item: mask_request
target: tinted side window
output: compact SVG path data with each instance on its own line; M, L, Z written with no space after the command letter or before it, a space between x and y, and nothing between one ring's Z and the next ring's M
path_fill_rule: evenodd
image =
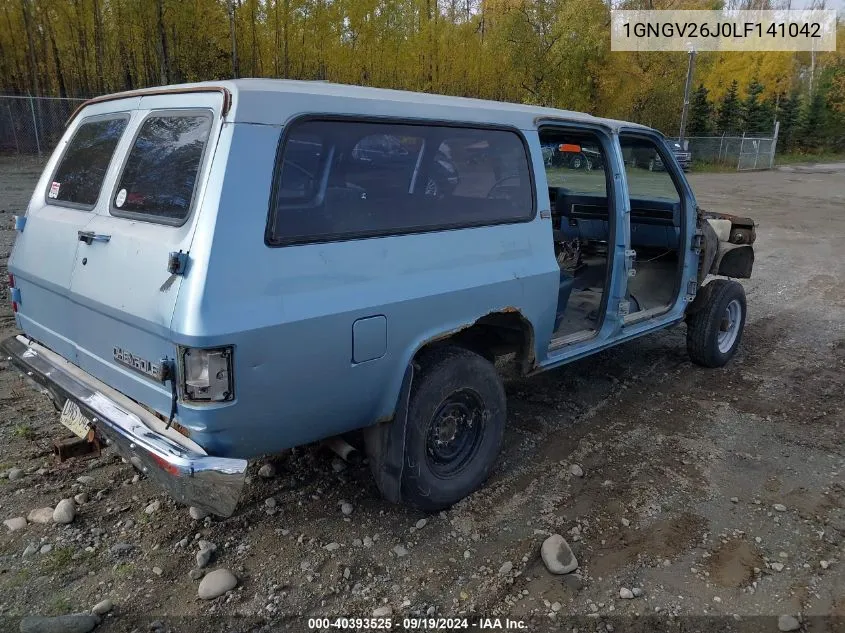
M92 207L96 203L107 170L119 141L128 121L128 116L120 116L81 123L67 146L48 189L47 199Z
M533 192L527 154L521 139L514 131L384 122L330 121L310 120L297 124L287 133L277 167L274 209L269 235L271 243L283 244L344 239L527 220L533 217Z
M199 168L212 123L210 114L174 114L148 117L142 124L129 155L114 196L112 212L118 215L140 215L171 222L183 221L189 215Z

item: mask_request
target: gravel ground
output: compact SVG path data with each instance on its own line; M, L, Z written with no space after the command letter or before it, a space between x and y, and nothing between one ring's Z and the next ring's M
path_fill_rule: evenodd
M366 466L347 466L323 449L308 446L254 465L241 509L231 519L195 519L112 454L57 463L51 455L51 441L64 437L54 408L3 363L0 368L0 520L7 520L82 494L71 523L30 523L14 532L0 525L0 630L17 630L23 616L68 614L110 607L95 631L307 631L307 616L368 616L388 606L398 630L405 615L510 617L533 631L708 630L776 631L794 624L811 631L845 631L845 451L843 444L845 365L845 171L826 169L787 171L691 176L702 207L752 216L759 222L755 274L746 284L749 318L741 351L728 368L702 369L687 361L684 327L647 337L537 377L508 383L509 423L504 452L487 486L449 511L429 516L381 501ZM40 167L35 163L7 159L0 162L0 259L5 264L13 239L12 214L24 208ZM573 575L551 576L540 559L540 544L552 532L564 535L581 565ZM202 573L226 567L238 578L238 587L211 601L197 598ZM0 335L13 333L11 311L0 306ZM257 472L267 462L276 473L267 479ZM197 554L202 551L209 565L197 571ZM623 587L637 597L619 598Z

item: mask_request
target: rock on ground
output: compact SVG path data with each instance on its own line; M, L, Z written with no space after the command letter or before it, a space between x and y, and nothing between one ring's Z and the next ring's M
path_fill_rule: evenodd
M548 571L554 574L566 574L571 572L578 568L578 562L564 538L560 534L555 534L546 538L541 547L541 557Z
M634 593L628 588L622 587L619 591L619 597L622 599L629 600L635 597Z
M17 480L23 478L23 470L19 468L14 467L9 470L7 475L9 480Z
M205 575L198 588L198 598L205 600L210 600L220 596L233 589L237 586L238 580L236 576L228 569L222 568L213 571Z
M13 517L15 518L8 519L3 522L9 531L16 531L22 529L26 527L27 523L26 519L22 517Z
M76 614L72 615L64 615L55 617L35 616L29 616L20 621L19 629L20 633L87 633L93 630L99 622L99 617L92 614Z
M206 510L196 507L192 506L189 510L189 514L192 519L197 520L202 520L206 518L209 514Z
M47 507L46 507L33 510L28 514L27 519L30 523L48 524L53 522L53 508Z
M52 514L52 518L53 522L61 524L68 524L72 522L76 515L76 509L75 502L71 499L62 499L57 505Z
M778 627L779 631L786 632L798 630L800 627L800 623L796 617L789 615L781 615L778 619Z
M275 467L271 464L267 463L267 464L262 465L258 472L258 474L261 478L268 479L275 477L276 473Z
M382 617L387 617L392 615L392 606L387 605L376 608L373 612L373 617L379 618Z
M584 476L584 472L582 467L577 464L572 464L570 467L570 473L574 476L579 478Z
M113 600L106 598L100 602L95 605L92 609L92 613L99 615L103 615L107 613L113 609Z
M213 553L213 551L209 549L203 549L196 553L196 564L197 568L201 569L205 567L210 563Z

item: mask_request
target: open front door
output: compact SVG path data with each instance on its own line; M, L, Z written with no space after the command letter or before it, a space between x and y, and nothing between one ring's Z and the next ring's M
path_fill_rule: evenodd
M681 292L687 259L689 241L687 231L691 211L689 190L674 157L660 137L652 133L623 131L618 137L625 169L629 213L624 216L629 228L630 242L628 246L629 270L627 280L627 313L623 322L627 324L666 314L684 300L686 294Z

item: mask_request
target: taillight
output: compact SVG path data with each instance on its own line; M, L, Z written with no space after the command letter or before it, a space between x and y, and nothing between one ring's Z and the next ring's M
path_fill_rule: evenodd
M8 281L10 296L13 311L15 314L18 310L18 303L17 298L19 293L15 287L15 282L13 273L8 273Z
M194 401L218 402L232 400L234 396L233 379L233 347L224 347L215 349L182 348L181 364L182 374L182 389L185 400Z

